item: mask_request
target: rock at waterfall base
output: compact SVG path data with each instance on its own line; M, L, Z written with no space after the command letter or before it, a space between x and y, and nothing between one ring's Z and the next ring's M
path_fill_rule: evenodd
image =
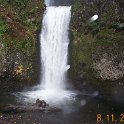
M57 112L61 111L61 109L54 107L48 105L50 104L48 104L43 100L41 100L37 99L35 103L32 105L27 105L29 106L25 105L14 105L10 104L2 108L2 112L5 113L15 113L30 112L34 111L49 112Z

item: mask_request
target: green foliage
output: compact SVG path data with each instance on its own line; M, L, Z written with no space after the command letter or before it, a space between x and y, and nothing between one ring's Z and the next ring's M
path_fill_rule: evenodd
M43 12L43 2L42 0L38 1L26 0L0 0L0 4L1 4L3 8L1 9L3 10L2 14L2 18L6 18L7 16L11 16L9 17L11 21L7 23L8 25L8 29L7 27L3 19L0 18L0 37L4 35L4 36L1 41L3 41L4 45L6 48L7 49L11 49L20 51L25 52L34 52L35 43L34 43L36 40L36 32L41 26L41 22L42 16L40 16ZM17 34L15 34L16 32L17 30ZM8 33L7 31L8 30ZM14 34L16 35L13 35ZM25 37L22 37L23 36Z
M16 17L16 21L17 21L25 26L27 26L25 27L30 29L28 30L32 30L34 31L38 30L38 27L42 26L40 25L41 23L41 19L42 15L41 17L43 10L42 12L43 8L43 0L38 1L26 0L0 0L0 3L5 6L9 8L13 8L13 11L14 9L17 15Z
M82 41L82 42L75 44L74 49L74 50L78 52L75 53L75 56L78 60L77 66L78 64L79 63L86 63L90 65L91 60L90 62L91 57L91 53L90 55L91 51L90 44Z
M88 26L89 30L100 30L100 26L101 27L99 23L96 21L88 23Z
M21 7L25 6L28 1L29 0L0 0L1 5L2 4L5 4L15 6L13 5L17 6L20 6Z
M22 6L26 6L24 5L29 1L27 0L16 0L14 1L16 5Z
M7 4L8 2L8 0L0 0L0 4Z
M74 40L72 46L72 47L70 55L71 54L70 60L71 58L70 62L71 60L71 66L74 66L71 68L71 72L73 72L73 74L82 73L84 70L84 68L81 67L86 64L86 68L85 69L87 68L91 68L92 64L92 48L91 41L92 43L94 39L92 38L91 40L90 36L86 36L81 33L77 32L73 32L74 38Z
M28 38L27 39L19 40L6 40L3 42L6 49L10 50L10 48L13 52L16 51L25 53L30 56L31 55L32 55L34 51L34 47L33 44L32 39Z
M27 80L32 79L31 76L33 72L32 63L36 48L35 43L36 45L37 39L37 34L38 30L41 26L41 22L44 8L43 0L0 0L0 41L3 46L4 50L4 57L7 61L7 63L5 62L4 64L6 72L3 76L4 78L4 75L7 80L11 79L16 78L20 80ZM19 76L21 77L15 77L19 74L23 74ZM19 66L19 70L18 68ZM1 75L1 71L0 73ZM9 79L8 77L9 75Z
M118 29L120 29L124 28L124 23L114 23L112 26L112 28L120 30Z
M7 27L4 21L4 19L0 18L0 37L4 35L6 32L8 28Z
M95 43L97 44L95 45L111 45L117 43L117 44L122 43L124 43L124 38L122 34L118 32L116 32L112 29L105 29L103 30L102 30L98 33L97 38Z

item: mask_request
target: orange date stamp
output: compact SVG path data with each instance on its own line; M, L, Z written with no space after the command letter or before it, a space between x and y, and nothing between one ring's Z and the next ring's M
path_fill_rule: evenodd
M116 122L120 123L124 123L124 113L122 114L121 114L118 116L117 116L114 114L108 114L104 115L100 114L97 114L96 119L97 123L106 122L111 122L115 123Z

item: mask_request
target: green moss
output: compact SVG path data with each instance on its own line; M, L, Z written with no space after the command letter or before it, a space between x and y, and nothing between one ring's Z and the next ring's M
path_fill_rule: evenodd
M35 48L34 50L34 46L32 40L33 39L28 38L27 39L17 40L7 40L7 39L3 41L3 43L5 47L5 49L6 49L10 50L11 48L11 50L21 52L26 53L26 55L31 56L34 52Z
M114 45L112 44L124 44L124 39L123 35L119 32L116 32L112 29L104 28L100 30L97 34L98 35L93 36L92 33L86 34L78 32L73 31L73 35L74 37L72 46L71 57L71 61L72 61L71 63L73 68L72 70L76 73L74 74L79 73L82 71L83 71L82 65L85 64L87 69L87 73L91 72L92 68L92 64L93 62L92 58L92 54L95 53L96 49L100 48L98 47L100 46L105 47L103 46L107 46L109 47ZM94 25L92 25L92 28L94 28ZM96 24L95 27L96 29Z
M102 30L98 33L96 41L96 45L111 45L117 43L117 44L124 43L124 39L123 34L122 34L118 32L116 32L112 29L105 29L103 30Z
M81 73L87 68L91 68L92 64L92 56L91 58L92 54L91 55L92 48L91 43L93 40L94 39L90 40L90 36L86 36L80 33L76 32L72 33L74 34L74 39L72 44L71 57L70 56L71 62L71 67L72 65L71 71L72 71L74 75ZM86 67L84 70L83 66L86 65Z
M5 23L4 19L2 18L0 18L0 37L1 37L7 32L8 28Z
M11 5L17 7L17 6L22 7L26 5L28 1L29 0L0 0L0 3L6 5Z
M33 53L35 49L36 35L37 31L41 28L41 23L44 7L43 1L22 0L0 0L0 3L2 7L2 12L0 16L0 37L6 49L14 49L18 51ZM5 21L9 19L9 21Z
M98 1L90 2L82 0L76 0L73 5L72 8L72 21L71 26L73 34L73 41L71 55L71 65L73 74L75 71L75 75L78 76L83 69L83 66L81 65L85 64L86 66L86 70L88 75L93 75L92 72L92 68L93 60L92 55L101 47L103 48L107 46L109 48L114 46L115 43L118 47L119 44L120 46L124 44L123 29L123 13L120 8L120 1L118 2L112 2L108 0ZM92 22L89 21L90 19L94 14L98 14L99 18L96 21Z
M34 0L36 1L28 0L0 0L0 43L3 46L5 55L4 56L8 63L4 63L4 66L6 70L5 74L4 74L1 71L0 74L4 77L8 79L8 80L12 78L16 78L15 69L18 73L18 65L23 65L24 67L24 73L19 78L19 80L23 79L25 80L28 76L31 80L32 78L31 76L34 70L32 62L35 60L33 60L34 56L36 53L36 44L38 39L37 38L37 34L39 30L41 27L41 22L44 10L44 7L43 0ZM32 68L28 69L29 67L30 64ZM6 77L9 76L9 78Z
M73 38L72 51L70 59L72 56L71 62L72 72L76 74L73 76L78 76L80 73L85 71L88 78L89 79L93 80L94 76L92 66L93 63L92 56L100 47L104 48L104 47L109 49L110 48L114 46L114 44L118 46L119 45L124 45L123 29L122 31L123 25L122 23L118 23L118 19L117 21L115 17L111 23L105 21L109 18L107 17L98 21L92 22L83 23L86 22L86 20L82 18L82 20L77 22L76 21L75 19L79 12L75 11L75 9L72 10L74 11L73 14L72 24ZM87 66L86 67L85 69L83 65ZM77 6L77 3L75 3L75 6ZM80 24L79 28L78 25L78 24ZM80 6L79 4L78 6ZM114 24L114 28L113 26ZM121 28L120 26L121 24ZM119 32L118 30L119 28ZM83 29L80 29L81 28Z

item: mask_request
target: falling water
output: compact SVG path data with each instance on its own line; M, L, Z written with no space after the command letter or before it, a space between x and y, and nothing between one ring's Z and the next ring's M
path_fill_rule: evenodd
M40 39L41 47L41 57L42 67L41 65L42 73L42 77L41 84L42 88L46 91L45 96L47 96L47 98L51 97L55 98L58 97L58 93L61 93L59 97L61 97L66 94L62 92L64 92L65 92L66 86L66 73L70 66L67 64L68 50L69 40L68 36L69 24L71 16L71 7L67 7L63 6L64 7L47 7L45 15L43 21L43 25L41 35L40 34L41 40Z
M41 36L40 44L41 42L41 50L42 74L42 79L41 84L44 88L45 89L60 90L64 90L65 88L66 77L66 73L69 68L69 64L68 66L67 64L68 48L69 40L68 36L69 24L71 16L70 11L71 7L47 7L45 17L44 15L42 31L40 38Z
M28 97L27 101L32 100L36 100L37 98L46 100L47 102L52 103L59 103L66 100L71 99L73 95L74 97L74 93L68 90L67 89L67 78L66 80L67 71L70 67L68 64L67 60L68 58L68 54L69 36L68 38L69 32L69 25L71 17L71 7L69 6L62 6L56 7L52 6L48 6L46 9L43 20L42 29L40 36L40 46L41 52L40 50L41 58L41 69L42 73L41 74L40 85L39 85L37 90L35 91L30 91L22 94L27 97Z

